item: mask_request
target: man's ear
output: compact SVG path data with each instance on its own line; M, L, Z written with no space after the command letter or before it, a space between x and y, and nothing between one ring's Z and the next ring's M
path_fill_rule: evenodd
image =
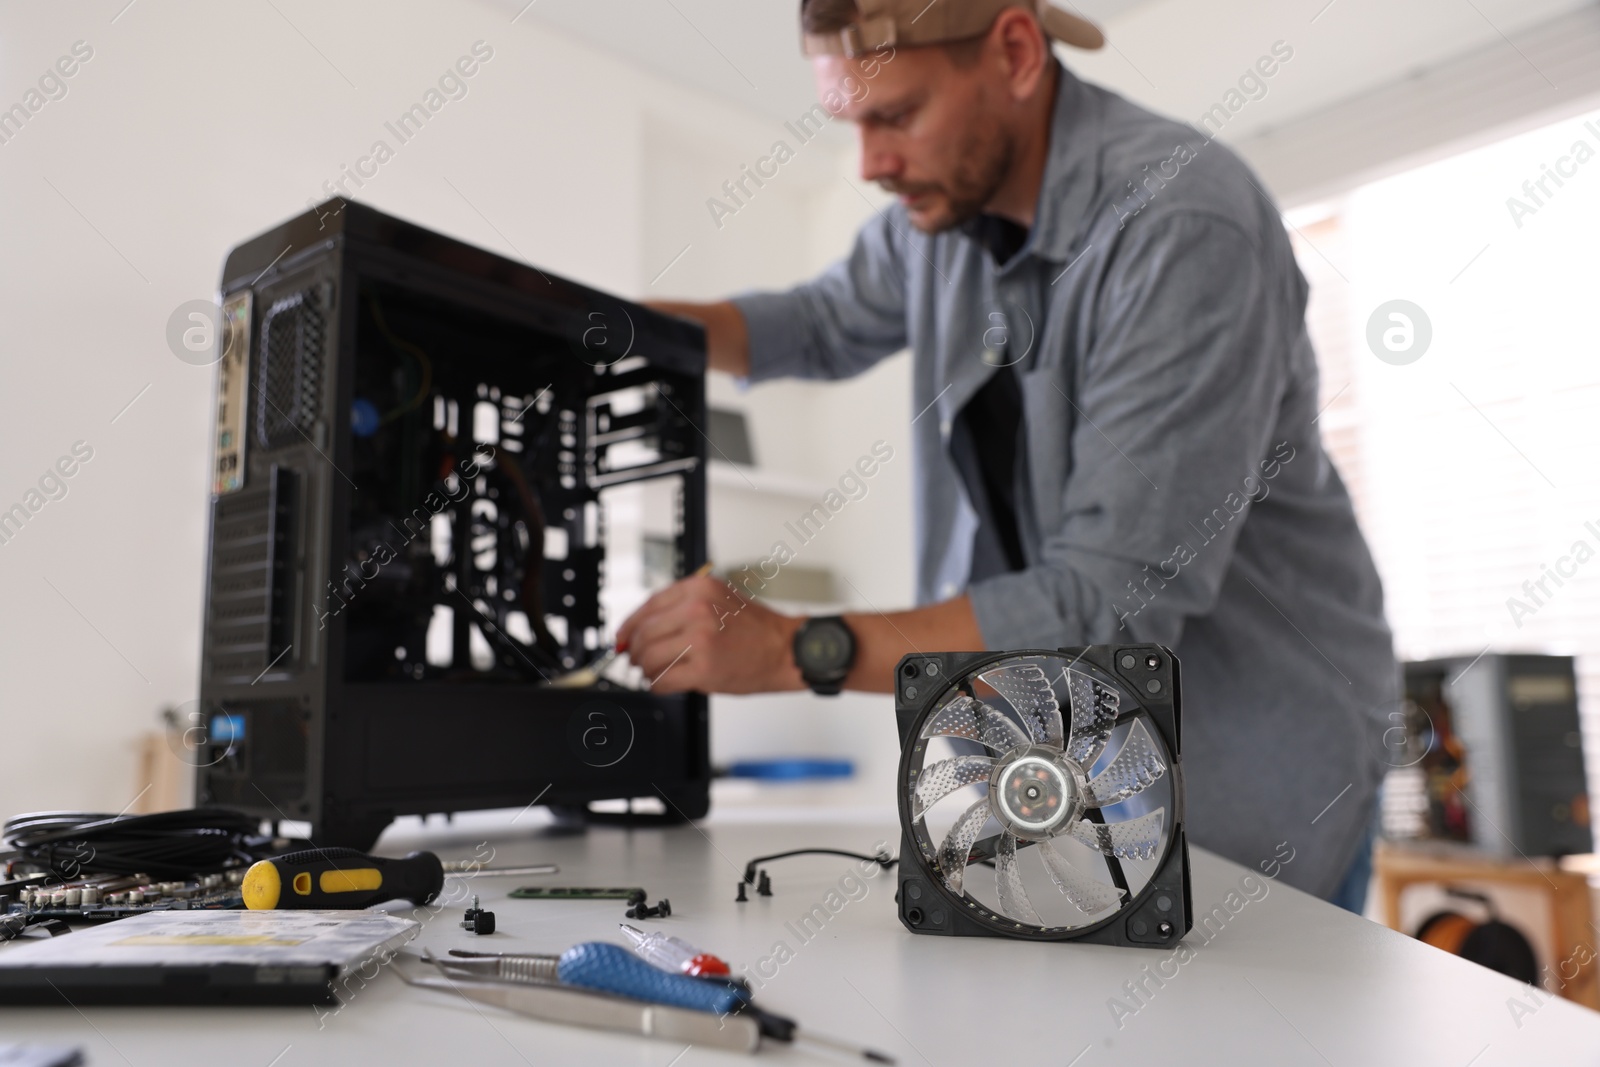
M1052 59L1049 41L1037 19L1022 6L1009 6L1000 13L990 31L990 44L997 46L1011 95L1016 100L1026 100L1036 92Z

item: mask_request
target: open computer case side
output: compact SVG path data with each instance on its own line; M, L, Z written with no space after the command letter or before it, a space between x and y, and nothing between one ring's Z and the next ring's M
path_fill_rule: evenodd
M604 643L604 588L640 570L634 549L654 550L657 581L691 572L705 560L704 334L698 328L346 201L333 201L233 250L223 271L215 478L200 702L206 731L196 797L275 819L310 821L317 843L368 846L396 815L546 804L570 809L604 799L661 796L670 817L697 818L708 809L710 771L706 698L700 695L662 696L611 686L572 691L545 687L543 679L596 658Z

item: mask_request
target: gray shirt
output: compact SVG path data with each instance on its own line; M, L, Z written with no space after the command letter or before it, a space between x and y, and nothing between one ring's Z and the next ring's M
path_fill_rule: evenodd
M749 327L752 377L848 378L908 345L913 353L913 436L918 600L924 604L968 592L986 646L999 649L1139 641L1170 645L1182 661L1183 749L1190 840L1255 869L1283 842L1296 849L1282 879L1324 897L1336 890L1371 820L1399 680L1378 577L1343 486L1317 436L1318 373L1304 318L1308 291L1277 211L1246 166L1224 146L1062 71L1036 220L1022 249L1002 266L960 230L931 236L913 229L898 203L866 224L847 258L795 290L737 297ZM1015 505L1026 568L969 583L977 516L949 452L956 416L999 363L1012 364L1020 382L1025 426Z

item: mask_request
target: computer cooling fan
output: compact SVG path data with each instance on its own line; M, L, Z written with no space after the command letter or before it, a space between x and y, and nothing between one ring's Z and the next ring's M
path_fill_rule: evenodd
M941 653L908 655L897 667L897 714L902 746L899 806L903 836L898 903L901 920L912 932L1153 946L1172 945L1190 929L1190 899L1179 746L1179 663L1164 646L1142 645L987 653Z

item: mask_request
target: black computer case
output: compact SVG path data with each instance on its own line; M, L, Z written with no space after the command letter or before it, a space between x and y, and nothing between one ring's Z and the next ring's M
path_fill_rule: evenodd
M1593 851L1591 821L1573 658L1564 656L1491 653L1405 663L1406 715L1416 754L1403 760L1402 773L1417 779L1420 836L1459 841L1489 852L1511 856L1556 856ZM1405 785L1392 772L1385 792L1396 793ZM1385 797L1386 810L1407 797Z
M607 683L581 690L550 689L544 680L596 659L605 646L607 594L623 579L644 590L638 547L655 560L656 583L694 571L706 558L704 335L699 328L350 202L337 199L236 247L222 274L214 481L200 694L206 737L198 758L197 803L227 805L274 820L310 821L316 843L367 848L394 816L542 804L569 810L603 799L660 796L669 817L696 818L707 812L710 774L705 696L661 696Z

